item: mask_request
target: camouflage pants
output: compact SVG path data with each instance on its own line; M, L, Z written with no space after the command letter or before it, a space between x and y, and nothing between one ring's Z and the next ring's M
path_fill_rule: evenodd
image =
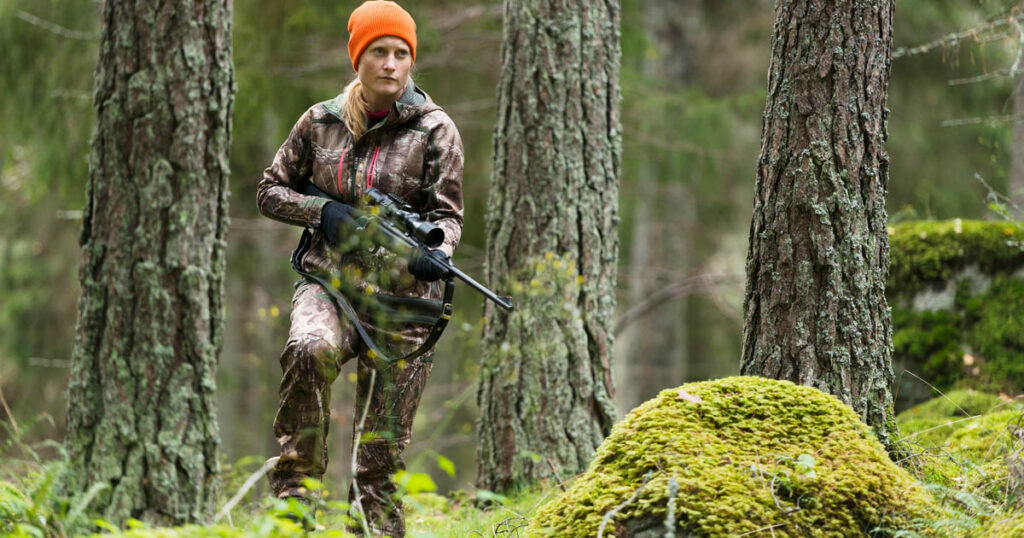
M368 359L365 347L347 318L342 317L329 296L318 284L305 281L299 284L293 297L289 338L280 359L283 375L279 390L280 402L273 429L281 448L280 460L268 475L273 493L279 497L308 495L301 482L307 477L322 479L328 460L327 435L329 430L331 384L337 377L341 365L358 356L358 374L354 424L357 425L369 397L369 407L358 452L356 478L364 511L375 535L405 536L401 502L395 499L397 488L391 475L405 468L401 453L411 440L412 424L432 363L419 358L383 366ZM371 336L384 351L395 356L412 349L427 338L429 327L407 324L388 330L365 325ZM371 372L376 371L373 391L370 395ZM354 491L350 489L349 500L353 501Z

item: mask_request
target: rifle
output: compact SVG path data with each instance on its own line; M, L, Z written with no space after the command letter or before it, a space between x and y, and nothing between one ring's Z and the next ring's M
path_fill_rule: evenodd
M512 310L511 296L500 296L457 268L452 261L436 250L445 240L444 230L416 214L410 205L394 194L385 194L375 188L370 188L366 193L368 210L357 212L357 216L349 225L349 229L356 235L374 245L380 246L400 256L408 257L414 250L424 247L427 259L442 271L444 280L456 278L462 281L505 310ZM333 200L331 196L307 182L303 193Z

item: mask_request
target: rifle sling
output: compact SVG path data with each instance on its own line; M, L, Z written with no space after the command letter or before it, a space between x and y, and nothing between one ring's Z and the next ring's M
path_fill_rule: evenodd
M439 313L435 301L420 299L376 295L377 306L401 322L432 324L430 332L424 343L407 355L392 359L379 348L364 328L349 300L323 276L304 271L301 267L301 260L312 244L312 231L307 228L303 232L298 245L291 255L292 268L301 276L320 285L355 328L360 338L367 347L371 358L389 364L404 360L408 361L422 356L431 350L443 332L451 318L453 311L454 279L451 275L446 278L443 298ZM316 195L331 199L329 195L316 189ZM415 311L411 314L403 313L406 309ZM431 362L433 357L427 357L423 362ZM430 314L431 310L436 314L436 319ZM306 194L314 194L307 190Z

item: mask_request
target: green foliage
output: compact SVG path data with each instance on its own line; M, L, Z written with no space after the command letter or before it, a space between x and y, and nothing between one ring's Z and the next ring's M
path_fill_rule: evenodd
M654 475L635 501L621 510L606 532L619 532L646 518L665 519L670 479L678 481L677 515L680 528L701 536L736 536L772 527L775 536L823 536L830 530L906 529L920 527L934 512L934 503L907 473L892 463L879 443L851 409L832 397L811 388L763 378L735 377L686 385L666 391L627 414L599 449L588 471L576 480L568 492L540 508L526 535L531 536L594 536L605 514L634 494L646 472Z

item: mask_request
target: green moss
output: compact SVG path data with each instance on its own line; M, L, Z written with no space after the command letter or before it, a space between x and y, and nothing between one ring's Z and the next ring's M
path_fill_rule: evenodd
M947 280L968 264L978 264L981 270L986 273L1021 267L1024 263L1024 250L1012 244L1021 240L1019 229L1004 222L960 221L958 233L956 221L917 221L898 224L890 228L890 267L887 289L903 294L913 294L931 283Z
M892 311L894 331L893 340L895 358L911 368L934 385L945 388L951 387L960 379L964 377L963 370L960 323L960 317L956 312L942 311L915 312L909 309L894 307Z
M1024 305L1024 280L1005 276L998 276L993 279L992 285L986 293L972 298L966 303L965 314L970 348L975 351L982 361L980 367L986 378L992 380L996 388L1018 392L1024 385Z
M901 413L896 417L902 432L906 432L909 427L911 432L921 431L908 425L910 421L919 420L930 420L970 416L982 414L995 410L1006 408L1008 404L1006 400L995 395L969 389L958 389L950 392Z
M901 223L890 229L891 260L887 292L893 311L894 360L896 364L922 377L940 390L947 391L955 387L971 387L991 391L1017 392L1024 384L1024 308L1024 280L1017 271L1024 267L1024 251L1020 228L1004 222L954 221ZM949 305L948 309L919 311L911 306L917 294L929 287L946 289L952 296L935 303ZM923 395L907 389L900 396L910 404L916 403ZM980 273L962 273L969 266L976 266Z
M1013 439L1008 428L1020 420L1024 407L1020 402L974 391L958 390L901 413L897 418L903 441L920 448L917 452L916 463L924 479L946 486L954 486L964 491L1000 501L1006 496L1008 475L1006 456L1013 448Z
M1024 511L1018 511L996 517L992 517L982 526L971 533L970 537L983 538L995 537L1006 538L1024 538Z
M631 497L650 472L650 479L635 500L619 512L605 530L606 536L636 533L637 523L652 519L659 527L666 516L672 482L678 486L674 500L676 527L698 536L735 536L770 528L775 536L837 536L869 533L876 529L896 530L920 526L932 513L935 504L910 475L891 462L880 444L850 408L820 391L786 382L752 377L732 377L669 389L629 413L615 428L599 449L588 471L574 482L569 491L539 509L526 536L595 536L605 514Z

